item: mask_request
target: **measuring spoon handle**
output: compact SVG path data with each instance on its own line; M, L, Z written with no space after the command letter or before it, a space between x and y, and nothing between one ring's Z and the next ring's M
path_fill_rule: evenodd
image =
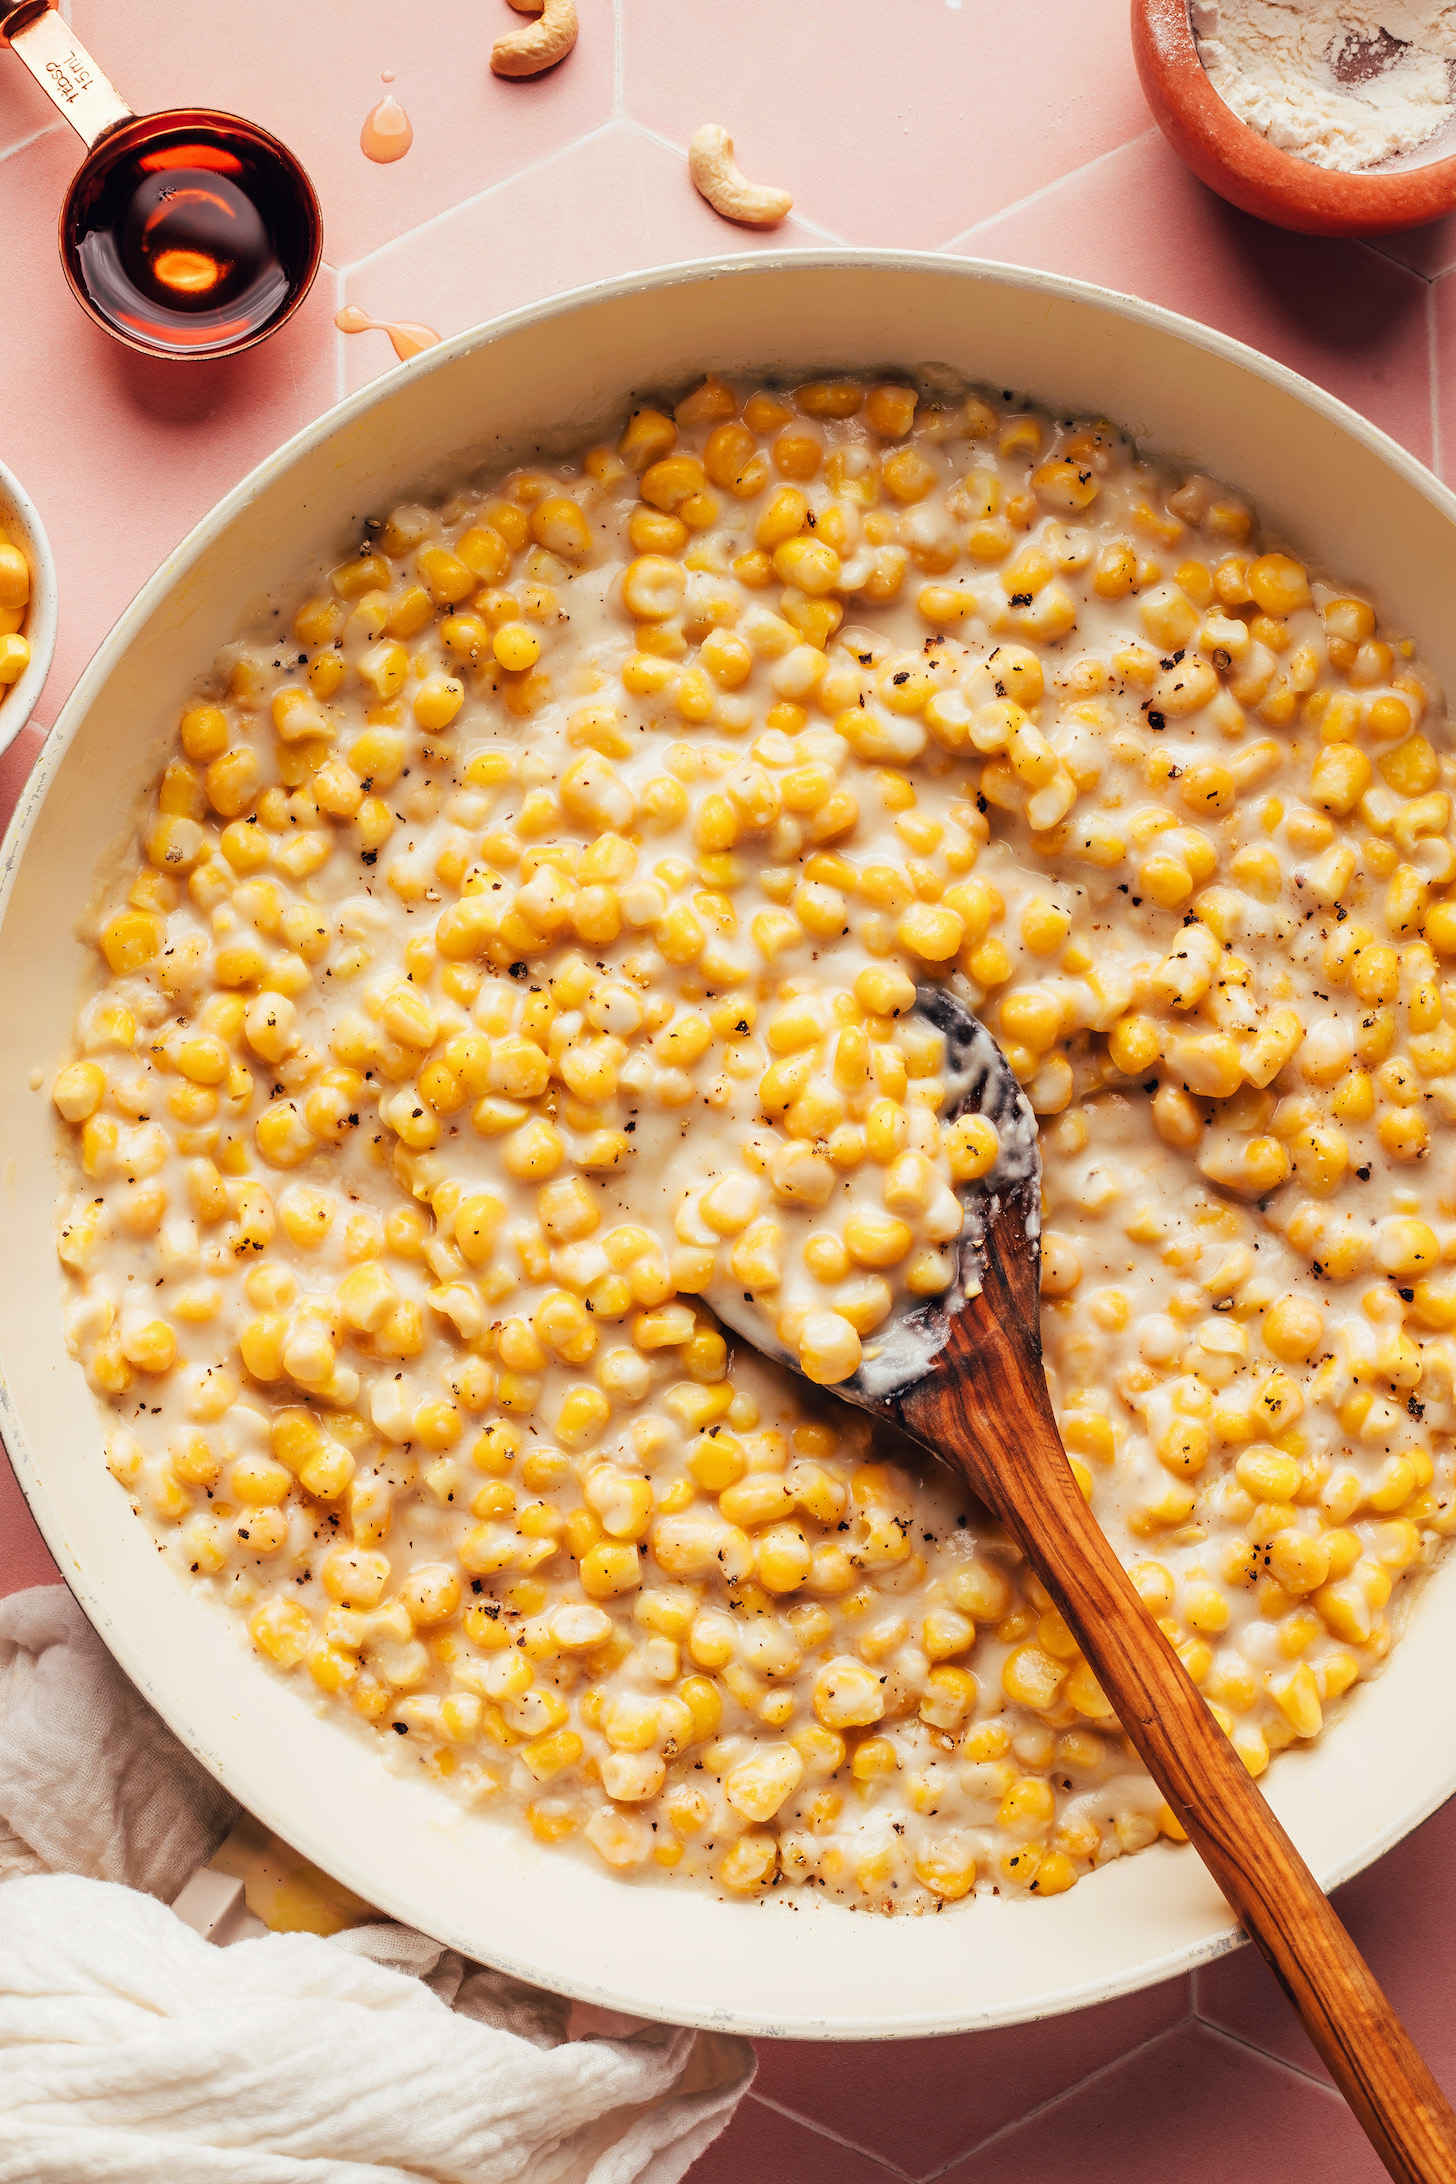
M116 125L131 118L133 112L48 0L18 0L7 6L0 0L0 44L9 45L62 115L89 148Z

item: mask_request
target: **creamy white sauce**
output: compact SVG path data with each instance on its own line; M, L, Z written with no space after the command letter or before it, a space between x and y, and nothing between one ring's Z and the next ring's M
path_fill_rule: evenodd
M56 1092L79 1156L59 1209L72 1349L112 1413L111 1465L167 1550L314 1699L376 1726L387 1758L614 1865L734 1888L813 1885L866 1906L928 1908L976 1886L1051 1892L1156 1836L1159 1801L1015 1548L921 1454L823 1391L726 1345L702 1306L795 1354L825 1313L864 1321L848 1394L880 1398L930 1363L974 1281L984 1209L1044 1176L1025 1223L1042 1256L1044 1352L1056 1415L1094 1511L1254 1772L1385 1658L1404 1591L1453 1526L1456 995L1421 927L1447 952L1452 766L1430 678L1364 606L1321 582L1278 612L1237 593L1255 546L1248 507L1208 482L1146 464L1111 431L960 398L924 408L904 441L784 405L731 475L693 502L693 538L643 575L637 481L607 454L392 516L372 578L238 640L183 724L198 749L141 817L142 872L100 920L118 967L84 1006ZM450 614L419 589L432 555L565 495L580 513L584 563L526 540ZM987 1051L926 1034L945 991L985 1018L1020 1078L988 1175L957 1177L950 1118L979 1097ZM795 434L819 442L799 544L840 540L829 592L807 591L753 552ZM948 907L963 928L937 971L907 937ZM857 997L864 974L894 970L920 1000L888 1012ZM1319 768L1348 744L1366 766L1342 813ZM255 782L241 798L196 721L201 704ZM923 1196L876 1262L888 1198L921 1174ZM539 664L501 668L490 635L507 627L539 650ZM713 424L688 408L677 452L703 454ZM427 720L447 675L464 685L453 720ZM768 1224L752 1280L733 1261L758 1222Z

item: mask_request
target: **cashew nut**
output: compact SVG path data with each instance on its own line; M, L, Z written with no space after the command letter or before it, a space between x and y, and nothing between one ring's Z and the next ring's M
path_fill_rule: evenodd
M492 48L490 68L498 75L510 77L530 77L556 64L570 51L576 41L578 27L575 0L529 0L509 0L518 12L537 15L538 20L499 39Z
M689 164L692 181L705 200L724 218L761 228L776 224L788 214L794 201L787 191L749 183L736 165L732 139L722 126L706 123L695 132L689 147Z

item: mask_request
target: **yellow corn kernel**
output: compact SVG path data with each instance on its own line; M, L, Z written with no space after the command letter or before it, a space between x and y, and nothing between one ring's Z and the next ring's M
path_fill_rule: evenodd
M634 1543L602 1541L588 1548L580 1560L579 1573L582 1589L593 1599L613 1598L635 1589L641 1583L641 1563L638 1549Z
M879 1680L872 1670L852 1658L844 1657L830 1662L819 1671L813 1687L813 1707L819 1722L827 1729L836 1730L869 1724L881 1719L884 1711L884 1699Z
M1008 1655L1002 1670L1002 1688L1009 1699L1038 1711L1045 1711L1053 1706L1068 1673L1067 1664L1058 1660L1037 1643L1019 1645Z
M884 1269L898 1264L909 1250L914 1239L912 1231L902 1219L858 1205L845 1220L842 1231L845 1246L856 1263L867 1268Z
M562 1727L519 1747L518 1755L538 1782L548 1781L580 1762L585 1748L582 1738L575 1731Z
M1155 1019L1136 1014L1129 1014L1119 1019L1113 1026L1108 1038L1108 1054L1115 1067L1127 1076L1138 1076L1154 1066L1160 1057L1162 1045L1162 1033Z
M1300 1662L1286 1677L1273 1679L1271 1692L1276 1704L1296 1735L1302 1738L1311 1738L1318 1735L1323 1724L1322 1706L1313 1672L1307 1664Z
M303 1659L313 1638L313 1623L307 1612L298 1602L280 1596L265 1602L250 1619L249 1632L255 1645L278 1666L286 1670L297 1666Z
M156 957L163 943L164 929L160 919L143 911L123 911L112 917L100 932L100 945L110 968L116 976L125 976L142 969Z
M1372 776L1372 768L1368 757L1353 744L1333 743L1324 747L1315 758L1311 776L1311 799L1320 809L1342 816L1351 812L1369 786Z
M175 1364L178 1352L175 1332L162 1320L151 1320L125 1336L122 1343L122 1351L128 1362L142 1371L156 1375L166 1374Z
M953 1838L925 1841L916 1852L914 1869L917 1879L936 1896L949 1901L959 1900L972 1890L976 1877L976 1864L971 1850Z
M1413 1162L1423 1157L1429 1146L1429 1131L1425 1119L1417 1108L1391 1109L1382 1115L1376 1126L1376 1135L1383 1149L1392 1160L1403 1163Z
M93 1115L105 1095L107 1082L104 1070L95 1062L79 1062L67 1066L58 1073L52 1087L52 1099L62 1118L71 1123L81 1123Z
M1248 589L1255 603L1269 615L1283 616L1311 603L1307 574L1302 565L1282 553L1261 555L1249 565L1247 572Z
M422 682L413 702L414 717L420 726L431 733L440 733L452 723L464 702L465 692L464 684L454 677L436 674L428 677Z
M618 446L618 451L629 469L640 475L652 465L670 453L676 444L678 430L672 420L659 411L648 406L632 412Z
M523 672L535 666L541 655L541 642L535 632L524 622L508 621L495 630L492 640L492 649L495 657L501 666L511 672Z
M897 929L898 940L911 954L931 963L944 963L957 953L963 943L965 928L959 913L943 904L920 903L911 906L900 919Z

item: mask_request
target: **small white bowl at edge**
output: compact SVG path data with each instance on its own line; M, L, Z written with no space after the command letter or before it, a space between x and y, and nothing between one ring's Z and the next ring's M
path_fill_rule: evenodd
M20 678L0 696L0 754L7 750L31 716L45 684L53 658L58 624L57 577L49 542L35 506L14 474L0 463L0 525L25 555L31 570L31 596L22 632L31 646L31 658Z

